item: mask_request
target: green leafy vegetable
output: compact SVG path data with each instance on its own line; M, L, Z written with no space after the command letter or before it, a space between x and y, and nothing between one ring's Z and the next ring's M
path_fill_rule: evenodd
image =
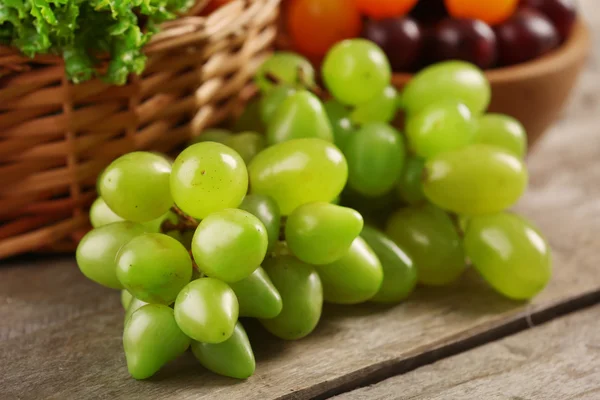
M30 57L43 53L58 54L63 56L68 77L77 84L98 75L110 83L124 84L131 73L141 73L144 68L146 59L141 49L156 31L156 26L160 23L174 18L193 4L195 0L0 0L0 44L13 46ZM108 69L100 68L101 62L108 55Z

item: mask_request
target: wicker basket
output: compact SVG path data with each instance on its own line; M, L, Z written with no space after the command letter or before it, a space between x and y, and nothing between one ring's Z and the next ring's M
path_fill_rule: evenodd
M96 79L80 85L73 85L66 81L62 59L54 56L24 57L11 48L0 47L0 192L0 258L34 250L72 250L88 227L86 210L95 197L95 180L102 169L119 155L139 149L171 152L203 129L228 117L239 107L251 77L269 51L276 36L276 23L279 0L235 0L206 17L187 16L167 23L146 48L148 59L147 68L141 77L132 77L127 85L119 87L107 85Z

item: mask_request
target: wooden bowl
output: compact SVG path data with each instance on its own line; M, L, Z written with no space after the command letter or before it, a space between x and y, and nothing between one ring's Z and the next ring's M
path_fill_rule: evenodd
M576 24L570 38L559 48L544 57L523 64L486 71L486 75L492 85L492 100L488 111L510 115L522 122L527 131L530 146L536 142L558 117L563 106L572 90L586 60L590 46L590 35L587 26L580 19ZM412 78L412 74L397 73L392 77L393 84L400 89Z

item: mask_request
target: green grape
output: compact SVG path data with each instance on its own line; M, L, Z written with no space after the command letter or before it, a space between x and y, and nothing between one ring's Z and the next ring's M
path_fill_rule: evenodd
M232 132L243 132L247 131L258 132L262 133L266 131L266 128L261 118L260 106L260 102L258 98L256 98L249 101L246 105L241 115L235 120L231 126Z
M100 184L100 194L110 209L124 219L135 222L146 222L158 218L167 212L174 203L169 189L169 177L171 173L171 163L163 157L149 152L133 152L120 157L111 163L104 172Z
M317 138L333 142L333 132L324 108L320 100L313 94L307 91L300 91L288 96L278 108L272 118L267 125L267 142L272 145L294 139L305 138Z
M90 220L92 227L97 228L115 222L126 221L112 211L101 197L98 197L91 206L89 214ZM173 223L177 223L177 216L171 210L156 219L146 222L140 223L147 228L148 232L160 232L162 223L168 219Z
M162 224L167 220L174 224L178 223L178 217L173 211L169 210L168 212L164 214L160 217L154 220L148 222L142 223L147 229L150 232L158 233L161 232Z
M459 278L466 268L464 252L459 235L450 217L442 211L431 205L405 208L398 211L391 216L387 224L386 233L395 243L411 257L416 268L419 282L426 285L440 286L450 284Z
M264 123L268 125L278 109L285 100L293 95L297 92L297 89L290 86L285 85L281 86L278 86L271 89L260 99L260 106L261 118Z
M289 52L276 52L260 66L256 74L254 80L259 89L264 93L268 92L276 86L282 84L291 85L298 88L311 88L315 86L315 72L311 63L303 57L297 54Z
M443 152L462 148L474 142L475 138L476 124L469 109L464 104L448 101L433 103L423 107L419 112L409 116L406 125L406 134L411 147L418 156L429 158Z
M97 180L96 178L96 183L95 187L96 193L100 193L100 188L104 173L105 173L106 169L107 168L105 168L101 170L101 171L98 175Z
M202 365L209 370L215 373L237 379L245 379L253 375L256 365L253 351L247 335L241 323L237 322L233 333L231 337L222 343L213 344L194 341L191 344L192 352Z
M192 241L192 251L194 259L200 270L208 276L228 282L237 282L247 277L258 268L266 255L268 244L268 237L266 229L260 220L249 212L239 209L226 209L210 215L200 222Z
M127 322L133 313L140 308L150 303L145 302L134 297L132 297L126 310L124 317L124 321Z
M356 210L362 215L365 222L375 226L383 226L387 220L387 216L394 211L401 205L396 195L393 191L389 192L384 195L376 197L368 197L361 194L349 187L346 187L342 195L341 204Z
M412 156L407 158L397 186L397 192L399 199L410 205L415 205L425 201L425 197L423 193L422 182L422 178L425 161L415 156Z
M357 105L368 102L384 90L390 84L391 76L391 68L385 54L378 46L371 42L363 39L343 40L337 44L328 52L322 67L322 73L325 84L333 96L344 104Z
M232 136L232 132L226 129L211 128L202 131L199 135L195 137L190 141L189 145L191 145L202 142L212 142L225 143L227 139Z
M268 238L268 251L274 250L273 249L279 239L281 223L281 217L279 208L275 200L268 196L256 194L250 194L245 197L239 208L252 214L262 222L266 230Z
M285 236L289 249L297 258L309 264L319 265L332 263L345 255L353 242L360 233L363 226L363 217L353 209L322 202L315 202L299 206L288 217L285 228Z
M478 119L478 127L475 137L476 142L496 146L502 148L520 158L524 158L527 151L527 135L525 129L521 123L511 116L500 114L485 114Z
M81 271L88 279L107 287L117 289L122 289L123 285L118 281L116 270L116 256L121 247L135 237L144 233L148 230L140 224L124 221L114 223L93 229L84 236L77 247L76 256L77 263Z
M402 96L402 106L411 115L417 113L427 105L447 100L462 102L470 109L473 114L479 115L487 109L491 98L491 87L483 72L477 66L461 61L446 61L427 67L414 76L405 87Z
M255 132L242 132L231 136L224 142L224 144L236 151L242 158L245 164L249 164L252 159L261 151L266 147L266 140L264 136Z
M206 142L193 145L184 150L175 160L171 177L171 189L175 202L179 208L187 214L195 218L202 219L214 212L227 208L237 207L242 201L248 190L248 174L244 162L238 153L223 144L212 142Z
M303 204L318 201L330 202L340 194L346 183L348 168L346 160L337 147L325 140L314 139L297 139L277 144L266 149L253 160L248 169L250 177L252 193L271 196L277 203L283 216L289 215L294 209Z
M176 299L174 308L176 321L178 325L186 335L197 341L208 343L221 343L228 339L233 333L238 318L239 306L235 293L225 282L212 278L201 278L192 281L182 289Z
M387 86L383 91L365 103L356 106L350 117L353 122L357 124L364 124L372 122L383 122L387 123L393 120L396 114L397 108L397 98L398 94L396 89L392 86Z
M499 148L482 144L475 144L462 149L440 154L426 162L423 178L423 190L427 198L433 203L444 209L460 214L471 215L479 215L500 212L514 205L526 189L528 178L526 167L519 158Z
M370 299L370 301L382 303L397 303L407 298L414 290L417 283L417 271L411 258L389 238L382 232L369 226L365 226L360 235L371 248L380 261L383 269L383 282L377 294Z
M181 330L176 323L173 310L169 306L154 304L148 304L136 310L126 322L123 335L123 345L129 373L134 379L146 379L155 374L162 366L178 357L186 351L190 345L190 340Z
M532 298L546 286L551 277L552 270L551 250L546 240L541 234L530 222L519 216L509 213L494 214L470 218L464 239L464 243L467 254L476 269L493 288L505 296L517 300L524 300Z
M181 243L169 236L158 233L147 233L134 238L122 247L117 256L117 276L122 285L135 297L146 302L169 305L173 302L182 288L191 281L192 269L192 263L188 252Z
M235 283L231 283L230 286L235 293L239 303L239 315L243 317L264 318L274 318L281 312L282 306L282 300L280 295L267 274L262 267L258 267L251 275L244 279Z
M365 125L352 136L348 141L344 151L349 166L348 183L351 188L368 197L378 197L392 190L396 184L403 169L406 152L403 140L399 132L388 124L382 123L370 123Z
M317 273L313 267L298 260L292 256L287 255L267 259L263 266L282 298L283 307L277 317L269 319L260 319L261 324L270 332L277 337L288 340L295 340L305 337L315 329L321 317L323 300L323 291L321 281Z
M122 291L121 289L121 296L120 296L122 307L123 305L124 310L127 310L133 298L133 297L127 290L123 289Z
M324 107L333 130L334 142L338 148L343 150L350 136L354 133L355 129L350 119L350 111L343 105L335 100L330 100L324 103Z
M322 282L324 299L326 302L338 304L357 304L367 301L377 294L383 282L383 269L380 261L373 251L361 237L356 237L347 253L340 259L332 263L315 267Z
M93 203L91 207L89 212L89 216L92 227L97 228L115 222L120 222L125 220L113 212L102 198L98 197Z

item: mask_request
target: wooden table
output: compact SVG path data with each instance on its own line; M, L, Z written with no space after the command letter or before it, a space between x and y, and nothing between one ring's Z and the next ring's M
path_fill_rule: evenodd
M528 193L517 209L537 223L547 235L554 252L554 278L546 290L529 303L511 302L494 293L471 271L455 286L442 289L420 289L409 301L395 307L359 306L352 307L326 306L322 321L314 334L299 342L276 341L257 325L247 324L258 362L257 374L243 383L206 372L187 354L148 381L138 382L128 377L121 342L123 315L116 292L96 286L81 275L70 257L27 257L3 263L0 273L0 400L25 399L242 399L247 400L327 398L338 395L341 400L372 399L550 399L577 398L600 399L600 270L600 48L600 14L587 1L586 13L595 28L595 53L563 118L536 148L529 159L532 180Z

